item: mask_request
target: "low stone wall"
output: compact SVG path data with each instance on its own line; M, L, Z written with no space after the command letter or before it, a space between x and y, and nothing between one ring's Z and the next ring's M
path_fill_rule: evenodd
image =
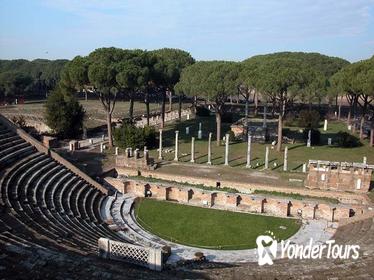
M116 260L130 263L146 267L152 270L161 271L162 269L162 251L159 249L144 247L116 241L114 241L104 238L100 238L98 241L99 252L99 256L103 258Z
M0 114L0 122L4 125L9 129L17 133L20 137L33 146L40 152L48 155L59 163L63 165L68 169L99 190L104 193L107 194L108 191L101 185L68 161L55 152L49 149L44 146L38 141L23 130L19 128L6 118Z
M130 180L122 181L118 179L113 179L118 181L112 185L117 188L120 192L133 194L140 197L148 197L161 200L166 200L203 207L213 207L226 210L265 214L281 217L299 217L305 219L321 219L335 222L343 219L347 219L354 214L361 215L361 212L355 212L353 208L347 205L340 205L324 203L318 203L313 201L279 198L271 196L266 196L246 194L230 193L218 191L210 191L196 188L184 187L178 187L170 185L155 183L148 183L140 181Z
M366 205L370 203L366 195L346 193L339 191L329 191L315 190L304 188L295 188L283 186L271 186L263 184L259 184L248 182L245 183L225 180L220 180L221 187L227 187L234 188L243 193L250 193L256 190L274 191L288 193L297 193L301 195L320 197L324 197L336 199L343 203L352 204L361 204ZM216 187L217 180L215 180L208 178L194 177L185 175L183 176L164 173L159 171L155 172L150 170L145 170L140 172L143 177L149 177L163 180L174 181L182 184L187 182L190 184L194 184L198 185L201 184L208 187ZM120 175L126 175L135 176L139 175L138 170L123 168L116 168L117 173Z

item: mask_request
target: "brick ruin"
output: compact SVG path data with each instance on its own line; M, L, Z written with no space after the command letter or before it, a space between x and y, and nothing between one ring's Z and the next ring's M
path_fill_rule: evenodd
M305 187L313 189L334 190L356 192L361 193L365 193L369 191L371 178L374 167L374 165L369 165L365 163L353 163L337 162L323 161L309 160L309 172L307 177Z
M116 158L116 167L123 167L135 169L148 170L152 170L156 169L157 165L155 162L153 158L149 157L149 151L145 148L144 150L143 157L140 156L140 152L139 149L135 149L134 152L132 148L126 148L125 153L125 155L117 155Z
M123 193L132 193L139 197L149 197L155 199L171 201L194 206L209 207L234 211L251 213L266 214L279 217L299 217L305 219L322 219L335 222L344 219L364 214L367 212L365 207L357 205L349 205L322 203L310 200L301 200L280 198L269 196L246 194L231 193L219 191L211 191L195 188L169 186L158 183L148 183L132 180L120 181L113 178L108 180L119 191Z

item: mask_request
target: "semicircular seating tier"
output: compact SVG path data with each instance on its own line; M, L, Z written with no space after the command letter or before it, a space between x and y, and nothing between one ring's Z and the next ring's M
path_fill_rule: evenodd
M85 254L97 254L98 248L98 238L103 237L116 241L129 242L124 237L112 230L104 221L100 210L104 207L107 195L102 192L64 166L45 154L37 151L35 147L24 140L15 132L0 123L0 211L0 230L1 238L12 240L18 237L39 244L76 251Z

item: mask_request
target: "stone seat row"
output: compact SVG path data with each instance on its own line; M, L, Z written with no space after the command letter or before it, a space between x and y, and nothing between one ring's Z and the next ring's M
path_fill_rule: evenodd
M116 233L110 230L101 217L100 209L106 196L98 190L54 160L47 155L37 152L35 148L12 132L0 126L0 163L4 171L0 172L0 185L1 189L0 202L2 215L6 215L23 227L34 233L71 249L78 249L82 252L97 253L97 238L104 237L119 241L126 241ZM9 232L9 228L2 228L1 232Z
M139 245L156 248L160 248L167 244L160 240L140 229L135 221L136 219L132 215L132 209L134 202L134 196L127 194L119 194L111 201L110 210L110 214L115 225L121 230L120 232L126 239Z

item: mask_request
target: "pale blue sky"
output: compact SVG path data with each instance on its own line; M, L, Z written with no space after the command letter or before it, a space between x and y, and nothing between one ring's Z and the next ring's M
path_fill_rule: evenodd
M374 55L374 0L228 0L77 0L0 0L0 59L25 58L29 59L42 58L72 58L77 55L85 55L96 48L113 46L123 48L154 49L164 47L172 47L188 50L197 60L225 59L230 60L241 60L254 55L288 50L293 51L319 52L324 54L341 57L353 61L368 58Z

